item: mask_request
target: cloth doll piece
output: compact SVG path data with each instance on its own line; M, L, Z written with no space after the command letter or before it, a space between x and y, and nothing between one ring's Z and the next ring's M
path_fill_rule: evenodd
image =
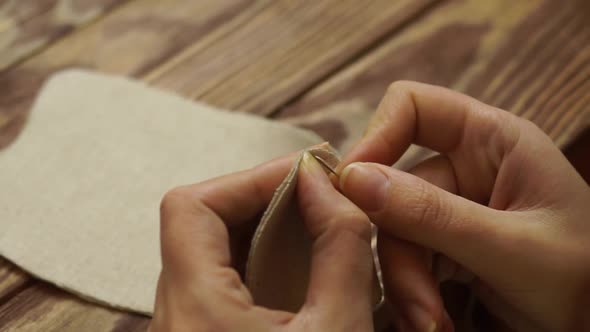
M254 234L247 262L245 281L246 285L252 293L255 303L270 308L295 312L299 310L304 302L309 278L312 242L299 212L296 194L297 176L304 151L297 160L290 172L277 189ZM306 150L306 151L320 158L331 167L335 168L340 161L337 152L326 143ZM374 305L378 307L383 299L383 294L379 274L375 271L372 293ZM378 271L378 260L374 270ZM373 249L374 259L376 259L376 253Z
M36 102L23 131L13 144L0 151L0 254L32 274L88 299L111 306L147 314L152 313L158 276L161 268L159 244L159 203L165 192L173 188L251 167L268 160L322 142L317 135L288 125L245 114L223 111L201 103L196 103L124 78L79 71L67 71L56 75L47 82Z

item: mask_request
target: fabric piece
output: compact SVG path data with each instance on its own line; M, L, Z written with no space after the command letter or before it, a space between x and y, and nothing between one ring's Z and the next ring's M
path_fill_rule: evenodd
M249 115L225 112L203 104L191 102L122 78L69 70L53 77L46 85L36 102L26 128L12 145L0 152L0 254L34 275L96 302L147 314L152 312L157 279L161 268L159 246L159 203L165 192L175 186L188 184L250 167L278 156L318 143L321 139L310 132Z
M300 214L296 192L299 168L304 151L297 160L290 172L277 189L253 237L246 268L245 282L257 304L270 308L297 312L303 304L306 296L310 270L312 241ZM334 170L340 161L337 152L328 145L324 145L306 150L314 156L318 157ZM380 282L377 262L372 293L374 306L378 307L383 299L382 287ZM374 249L374 258L378 257Z

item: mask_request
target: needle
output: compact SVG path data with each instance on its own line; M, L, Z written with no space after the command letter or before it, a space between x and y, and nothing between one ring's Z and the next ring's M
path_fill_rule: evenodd
M327 162L322 159L321 157L314 155L313 157L323 166L333 174L337 177L339 176L333 168L329 166Z

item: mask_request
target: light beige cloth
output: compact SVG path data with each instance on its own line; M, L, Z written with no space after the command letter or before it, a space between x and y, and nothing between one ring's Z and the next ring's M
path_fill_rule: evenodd
M250 167L277 156L315 144L322 140L315 134L287 125L244 114L225 112L144 86L126 79L77 71L67 71L53 77L46 85L36 102L28 124L15 143L0 152L0 254L34 275L89 299L112 306L148 314L152 311L157 279L160 269L159 234L159 203L164 193L175 186L187 184Z

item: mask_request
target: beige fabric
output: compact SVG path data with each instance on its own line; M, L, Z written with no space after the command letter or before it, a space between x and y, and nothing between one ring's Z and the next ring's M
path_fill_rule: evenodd
M160 269L159 242L159 202L164 193L172 187L195 182L255 165L274 157L318 143L322 140L314 134L286 125L243 114L224 112L202 104L190 102L125 79L69 70L51 79L36 102L27 126L15 143L0 152L0 254L37 276L95 301L143 313L152 312L157 277Z
M255 302L268 308L286 310L294 312L298 311L304 302L309 279L311 256L311 239L305 227L298 208L296 192L298 174L302 153L285 179L277 189L253 237L247 264L245 282L251 292ZM335 168L340 161L337 152L326 144L306 150L311 154L319 157L331 167ZM383 299L382 287L378 277L378 263L376 269L373 286L373 302L375 307L379 306Z

